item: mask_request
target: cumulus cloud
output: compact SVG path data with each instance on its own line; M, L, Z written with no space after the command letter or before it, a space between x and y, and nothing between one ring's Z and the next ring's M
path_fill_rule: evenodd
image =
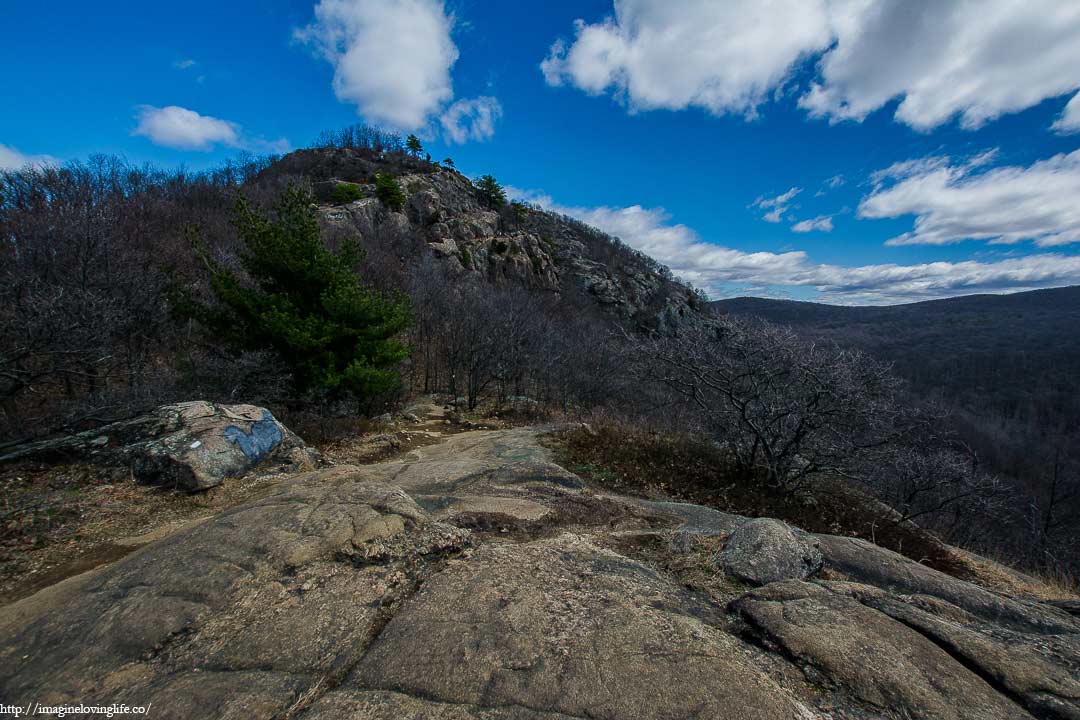
M593 25L578 19L572 44L557 40L540 67L550 85L571 84L593 95L611 91L635 110L701 108L718 115L726 113L753 115L761 102L780 84L798 58L827 46L830 40L827 11L821 1L783 0L766 4L757 0L679 0L617 0L612 17Z
M423 127L453 96L450 70L460 55L450 36L454 21L441 0L322 0L315 6L315 21L294 33L297 39L315 48L334 68L333 88L339 100L357 105L359 112L371 121L403 130L413 130Z
M832 216L825 215L805 220L796 223L791 227L792 231L799 233L805 233L813 231L829 232L833 230L833 225Z
M833 121L862 119L894 99L900 99L894 118L915 128L926 131L959 116L961 127L972 129L1004 114L1018 111L1080 88L1080 5L1053 0L958 2L923 0L778 0L774 2L690 0L615 0L613 16L596 23L576 22L573 42L556 41L540 68L550 85L570 84L591 94L613 93L633 110L701 108L715 114L738 113L753 117L762 103L790 82L807 58L817 58L815 79L799 90L799 104L812 115Z
M449 144L460 144L470 140L485 140L493 136L496 122L503 113L497 98L486 96L454 101L451 71L460 54L451 36L456 19L447 9L443 0L319 0L312 23L293 32L297 40L311 47L334 67L333 87L338 100L357 106L357 112L372 122L398 130L435 132L440 125L444 138Z
M46 165L58 164L60 162L55 158L48 155L30 155L23 153L11 146L0 144L0 170L17 170L29 165L38 167Z
M898 163L873 175L874 191L860 202L858 213L859 218L892 218L915 215L914 229L886 241L890 245L943 245L969 240L982 240L997 244L1009 244L1029 240L1042 247L1080 243L1080 150L1036 162L1029 166L1004 166L982 169L993 157L993 153L984 153L967 162L953 162L947 157L922 158Z
M751 206L755 207L768 211L763 215L763 219L772 223L778 223L782 221L782 216L787 210L790 203L802 190L800 187L792 187L786 192L774 197L768 198L763 196L757 198Z
M276 152L287 152L290 144L284 139L269 141L260 138L243 136L241 125L177 106L157 107L143 104L137 110L138 125L131 134L146 137L155 144L180 150L211 151L216 145L253 150Z
M1080 283L1080 257L1049 253L992 261L941 262L911 265L882 264L848 267L813 262L805 252L748 252L705 242L692 228L671 221L670 215L661 208L645 208L641 206L581 208L561 205L542 193L507 188L509 196L534 202L550 210L576 217L605 231L670 267L675 274L717 297L746 292L767 292L777 288L811 288L822 301L838 303L894 303L985 292L1012 292Z
M464 99L456 101L443 112L440 118L446 140L452 144L461 144L469 140L483 141L493 136L495 131L495 121L502 116L502 107L495 97L482 96L474 99Z
M836 42L820 62L821 81L814 83L799 103L813 114L835 120L862 119L894 98L902 98L895 113L896 119L920 130L930 130L959 114L961 127L972 129L1007 113L1016 112L1080 87L1080 6L1055 0L958 2L892 0L872 3L855 0L830 2L830 19Z
M1070 134L1080 132L1080 91L1069 101L1062 113L1051 127L1056 132L1060 134Z

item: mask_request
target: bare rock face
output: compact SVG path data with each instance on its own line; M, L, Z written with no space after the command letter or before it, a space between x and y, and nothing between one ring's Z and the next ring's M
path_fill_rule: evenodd
M1067 633L1075 631L1078 622L1060 608L1044 603L1036 603L1006 596L992 592L928 567L862 539L822 535L817 537L828 567L845 575L858 582L871 585L897 593L933 597L947 602L987 622L1023 632L1054 633Z
M0 458L0 462L28 458L76 458L95 463L128 466L137 480L188 491L204 490L216 486L229 477L240 475L263 463L278 462L296 470L313 469L319 457L266 409L250 405L220 405L204 401L194 401L160 407L151 414L116 423L70 437L25 445Z
M767 518L757 518L743 523L730 535L724 547L714 558L714 563L730 575L742 581L755 585L760 585L787 580L800 580L810 577L821 569L823 560L814 540L804 534L799 535L783 521Z
M150 704L156 717L327 720L341 718L527 720L585 718L624 720L680 718L782 720L1001 720L1080 719L1080 622L1060 607L997 595L861 541L811 535L774 521L752 521L699 506L600 494L555 462L533 428L460 433L387 463L327 468L282 480L269 494L160 539L109 565L69 579L0 610L0 697L7 703ZM711 565L711 554L726 537L730 556L747 561L756 552L768 562L749 563L762 586L745 593ZM830 577L768 581L778 575L801 575L820 562L813 544L818 542Z
M902 717L931 717L946 720L985 720L1031 718L1022 708L962 666L932 640L881 613L865 607L856 600L812 584L790 581L769 585L738 600L734 606L757 629L791 655L814 666L831 681L844 685L859 699L875 707L894 710Z
M407 199L402 212L390 212L374 197L373 166L364 161L357 165L347 162L347 151L327 151L325 160L343 171L340 179L358 183L365 197L345 205L329 204L321 206L322 220L333 228L358 234L363 238L408 237L426 245L434 255L450 265L478 275L497 285L514 284L540 291L561 292L572 286L595 303L603 313L668 334L678 329L693 313L689 291L644 258L630 255L617 262L604 257L612 252L612 239L556 215L532 212L522 222L481 206L470 180L459 173L444 169L407 172L396 177ZM323 200L335 182L327 182Z

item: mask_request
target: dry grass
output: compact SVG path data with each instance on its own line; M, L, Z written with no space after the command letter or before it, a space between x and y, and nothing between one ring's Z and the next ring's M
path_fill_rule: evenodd
M22 463L0 467L0 507L5 516L0 529L0 603L13 601L62 579L125 555L151 539L163 529L176 529L264 493L284 477L281 473L260 473L234 479L204 493L189 494L136 483L124 469L77 464Z
M1069 600L1080 599L1080 580L1063 571L1054 572L1047 570L1028 570L1024 572L1013 569L1001 561L975 554L961 548L953 548L954 552L960 561L965 565L975 582L988 589L1010 595L1027 597L1038 600Z
M644 430L616 422L605 421L588 429L578 428L550 436L548 442L568 469L609 490L650 498L691 502L746 516L778 518L809 531L864 538L943 571L960 575L965 569L952 552L931 534L909 524L896 524L893 512L856 485L839 478L824 478L797 492L783 494L768 486L761 476L735 468L720 448L698 437Z

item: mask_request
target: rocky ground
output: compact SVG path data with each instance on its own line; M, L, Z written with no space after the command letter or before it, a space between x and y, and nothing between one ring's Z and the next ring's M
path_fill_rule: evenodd
M281 479L260 496L166 535L117 560L0 609L0 696L7 702L153 703L153 717L290 718L953 718L1080 718L1080 622L1069 603L1039 602L986 590L861 540L806 533L775 521L748 519L692 504L650 501L607 493L562 468L540 441L543 428L474 430L441 437L391 460L364 466L342 464Z
M206 519L238 505L261 497L290 475L294 462L263 463L197 493L174 492L172 488L133 477L134 467L129 461L129 446L115 442L119 435L99 431L21 447L24 456L44 448L47 457L0 462L0 606L72 576L119 558L171 532ZM369 425L365 432L335 430L330 438L318 443L318 450L328 464L365 464L400 455L474 426L500 426L497 418L472 423L428 398L414 404L397 417ZM222 417L222 422L199 428L202 421L165 431L165 439L176 433L192 445L194 434L204 435L233 421ZM90 450L76 457L70 452L81 444ZM113 446L94 444L100 437L111 437ZM146 423L120 423L141 428L146 439ZM222 469L218 454L209 456L212 464ZM136 451L147 443L134 443ZM296 437L284 429L284 437Z

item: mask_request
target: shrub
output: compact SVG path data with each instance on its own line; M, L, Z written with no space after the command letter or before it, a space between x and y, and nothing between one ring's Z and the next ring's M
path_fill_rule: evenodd
M321 237L311 194L293 186L282 193L270 215L252 208L242 197L237 204L235 227L244 246L238 261L249 278L243 280L233 270L211 258L205 248L197 247L210 275L210 285L217 303L212 305L193 300L189 294L181 292L173 300L178 313L195 318L221 343L240 351L269 350L279 357L290 371L295 392L331 400L346 396L366 398L393 388L399 380L393 366L408 355L408 349L395 337L410 324L409 306L403 296L378 292L364 285L353 270L363 254L354 236L345 238L337 251L330 251Z
M378 173L376 176L376 197L388 208L393 211L400 211L404 206L405 200L405 196L399 184L393 176L385 173Z
M361 187L355 183L343 182L339 182L335 187L331 194L331 201L340 204L345 204L353 202L362 198L363 194Z

